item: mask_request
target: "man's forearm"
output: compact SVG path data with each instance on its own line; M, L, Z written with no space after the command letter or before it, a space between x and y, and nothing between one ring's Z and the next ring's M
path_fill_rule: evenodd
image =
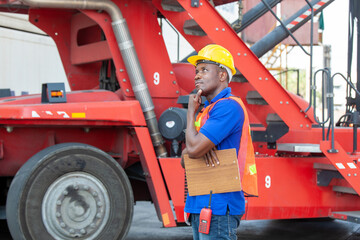
M195 124L194 126L195 121L195 117L193 113L189 113L188 111L187 118L187 125L185 137L186 137L186 147L187 149L191 149L195 147L196 147L196 136L198 133L195 128Z
M182 152L181 158L181 162L180 163L183 169L184 168L185 168L184 158L184 154L187 154L187 150L185 147Z
M186 146L188 153L191 158L198 158L203 156L211 149L215 146L208 138L201 133L196 131L195 126L195 113L199 108L201 101L201 96L202 90L200 89L196 95L189 95L189 103L187 115L187 127L185 135L186 139Z
M197 132L195 128L194 121L195 123L195 114L193 115L188 115L187 120L187 127L185 137L186 135L186 146L188 153L191 158L199 158L203 156L211 149L215 146L207 137L202 134Z

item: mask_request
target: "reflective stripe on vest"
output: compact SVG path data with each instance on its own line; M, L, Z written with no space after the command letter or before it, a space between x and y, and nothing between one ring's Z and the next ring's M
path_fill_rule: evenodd
M238 162L240 173L242 180L242 188L245 195L250 196L258 196L257 175L254 151L251 137L249 121L248 115L244 105L241 99L237 97L230 96L229 98L222 98L211 104L204 109L200 111L196 119L195 123L195 127L198 132L205 123L209 117L209 113L216 103L222 100L228 99L232 99L236 101L242 108L244 112L244 121L240 143L238 155Z

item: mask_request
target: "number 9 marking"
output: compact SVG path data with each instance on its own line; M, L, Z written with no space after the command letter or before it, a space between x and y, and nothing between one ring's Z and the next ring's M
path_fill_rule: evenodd
M271 186L271 178L268 174L265 178L265 186L266 188L270 188Z
M157 72L155 72L153 78L154 76L154 84L157 85L160 83L160 74Z

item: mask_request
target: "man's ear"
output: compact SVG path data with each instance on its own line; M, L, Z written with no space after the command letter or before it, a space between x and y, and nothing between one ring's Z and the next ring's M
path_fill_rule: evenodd
M222 82L227 81L228 75L226 71L219 71L219 75L221 83Z

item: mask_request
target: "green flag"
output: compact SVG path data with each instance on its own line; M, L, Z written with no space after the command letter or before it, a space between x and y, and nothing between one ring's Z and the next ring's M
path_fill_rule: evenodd
M319 29L324 30L324 21L323 12L321 11L319 19Z

